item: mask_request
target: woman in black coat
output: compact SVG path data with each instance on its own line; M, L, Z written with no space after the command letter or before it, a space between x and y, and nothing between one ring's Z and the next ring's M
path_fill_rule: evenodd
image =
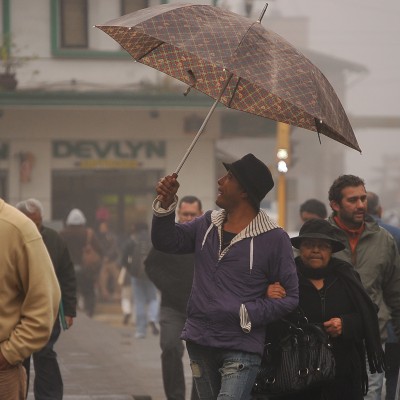
M299 236L291 239L292 245L299 250L299 255L296 259L299 281L299 309L307 318L309 322L322 324L325 330L331 338L333 352L336 363L336 372L334 381L327 383L322 387L311 388L303 392L285 396L278 399L293 400L362 400L368 386L366 368L366 353L371 371L383 372L383 355L380 339L376 307L370 299L363 287L357 274L354 269L349 263L332 257L332 253L343 250L344 246L341 242L332 239L335 228L327 221L320 219L314 219L306 222L300 230ZM284 288L278 283L269 286L267 296L273 298L279 298L285 295Z

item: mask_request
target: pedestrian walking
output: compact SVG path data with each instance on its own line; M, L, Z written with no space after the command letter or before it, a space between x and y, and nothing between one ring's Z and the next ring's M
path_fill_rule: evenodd
M194 269L194 254L167 254L152 248L145 261L147 277L156 285L161 294L160 319L160 346L162 351L161 358L162 373L165 395L168 400L184 400L186 396L186 390L183 360L184 346L180 338L186 319L186 309L192 286ZM180 199L176 214L178 223L189 222L202 215L202 203L196 196L185 196ZM197 390L192 386L191 400L197 399Z
M374 218L374 219L378 224L380 226L387 230L393 237L399 250L400 250L400 228L396 226L386 223L382 219L383 209L379 197L376 193L368 191L367 194L367 213Z
M100 221L97 230L96 235L100 245L103 250L103 257L100 269L98 282L100 299L107 302L120 299L120 288L117 283L118 281L119 269L118 265L119 253L117 235L110 228L108 221Z
M22 212L35 223L43 239L45 245L49 253L61 290L61 299L63 310L63 314L59 317L64 319L63 323L64 329L69 329L73 324L73 320L76 316L76 280L74 268L66 245L56 231L43 225L43 205L36 199L32 198L16 204L16 208ZM63 381L54 346L61 332L60 320L57 317L49 340L43 348L32 355L35 370L34 387L34 396L36 400L45 399L62 400L63 396ZM24 360L24 365L27 371L28 379L27 388L29 388L30 356Z
M261 361L267 324L281 317L294 309L298 302L298 283L291 244L287 233L276 225L260 207L260 202L273 187L274 183L269 168L251 153L230 164L224 164L227 172L218 182L218 194L216 203L220 210L210 211L188 223L175 224L175 210L178 199L176 195L179 187L176 175L169 175L159 181L156 189L158 197L153 204L152 242L158 251L179 254L195 253L195 268L193 284L187 310L187 318L181 338L185 340L191 363L192 372L199 397L213 399L223 395L233 399L250 399L252 389ZM286 289L286 297L278 300L265 298L267 286L274 282L281 282Z
M329 218L330 223L340 229L336 238L346 245L344 250L336 253L336 257L351 263L359 274L363 284L372 300L379 308L378 316L379 320L381 340L383 346L387 338L387 322L392 319L394 330L398 337L400 333L400 258L394 238L388 231L380 227L374 219L367 214L367 195L364 180L357 176L351 175L341 175L334 181L329 190L329 201L333 212ZM372 400L380 400L382 392L384 373L369 373L369 390L365 399Z
M326 207L324 203L317 199L312 198L307 200L301 204L299 209L300 217L303 223L310 219L317 218L326 219L328 215Z
M93 316L95 310L96 300L96 288L99 272L101 267L103 250L100 245L93 229L86 226L86 217L80 209L74 208L69 213L66 220L66 226L60 233L61 237L66 244L71 256L75 271L77 282L78 305L83 302L82 308L89 317Z
M136 329L135 338L140 339L145 339L147 332L147 327L150 326L151 330L154 335L159 335L158 323L159 319L159 303L157 295L157 290L155 286L147 276L144 262L151 248L151 242L147 223L143 222L139 222L131 225L130 236L125 244L122 256L121 265L127 268L131 276L135 308L136 312L135 325Z
M399 373L400 359L400 345L399 340L394 331L392 321L388 321L387 330L388 337L385 344L386 364L386 368L385 375L386 381L385 385L386 389L386 400L395 400L395 395ZM368 191L367 194L367 213L374 218L378 225L387 230L392 235L396 242L398 250L400 250L400 228L383 222L382 219L382 214L383 210L380 201L379 197L376 193Z
M118 283L120 286L121 300L120 305L121 303L121 309L123 316L122 324L127 325L131 319L132 315L133 296L132 287L132 282L130 273L127 268L127 266L122 264L122 253L120 258L121 258L119 263L120 269L118 277Z
M337 229L324 219L310 219L303 224L297 237L291 239L293 246L299 250L299 256L295 259L299 281L299 310L302 317L306 317L308 322L321 325L330 337L331 348L336 362L334 380L326 382L317 387L311 387L305 390L291 395L279 396L278 400L362 400L368 386L366 363L367 353L369 364L373 370L383 371L384 355L381 345L376 307L363 287L358 274L350 263L334 257L337 252L344 249L344 244L334 238ZM284 288L277 283L268 287L268 297L273 298L282 298L285 294ZM283 337L286 333L277 322L274 334L278 337ZM288 317L295 324L299 316L295 313ZM272 325L266 335L271 337Z
M56 275L50 258L38 229L33 222L18 210L0 199L0 274L1 290L0 313L0 399L9 400L24 400L26 396L26 374L22 361L46 345L49 339L58 314L61 295Z

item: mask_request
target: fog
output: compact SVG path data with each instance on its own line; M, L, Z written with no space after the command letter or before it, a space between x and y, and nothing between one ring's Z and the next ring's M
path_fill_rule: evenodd
M270 2L262 24L267 27L270 20L276 17L301 17L307 19L306 47L311 50L359 65L366 69L366 73L347 73L346 78L344 95L341 100L351 122L362 151L361 155L353 150L343 147L345 154L343 172L358 175L365 179L368 190L376 191L382 197L384 208L394 208L400 211L400 63L400 2L392 0L382 2L354 0L280 0ZM304 34L294 32L289 41L296 47L304 47ZM237 12L244 12L243 1L219 1ZM252 4L251 16L256 19L265 2L260 0L247 2ZM279 26L273 29L279 33Z
M361 157L357 152L346 149L346 172L362 176L366 180L367 188L378 192L388 187L384 182L383 176L390 181L389 185L399 186L400 162L393 166L393 161L400 152L400 26L398 22L400 15L400 3L395 0L381 2L352 0L346 1L288 0L271 3L271 8L275 7L286 16L306 16L310 18L309 44L310 48L342 58L365 66L368 72L360 78L348 76L346 98L342 100L349 117L376 117L382 126L363 129L354 129L362 151ZM383 126L395 117L395 126L391 129ZM390 166L386 164L391 159Z

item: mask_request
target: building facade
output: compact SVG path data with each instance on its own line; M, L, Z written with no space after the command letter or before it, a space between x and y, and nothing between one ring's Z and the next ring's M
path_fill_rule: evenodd
M150 219L156 184L159 178L174 171L213 103L207 96L191 92L186 98L182 94L186 88L180 83L150 68L134 62L113 40L93 26L140 8L167 2L163 1L110 0L96 1L36 0L32 3L21 0L2 0L0 9L2 37L9 39L9 49L17 60L13 71L18 82L16 88L0 90L0 195L12 204L29 197L37 197L45 206L45 219L61 224L72 207L81 208L87 216L90 224L94 224L105 209L116 231L124 232L131 222ZM193 194L201 198L205 209L213 208L217 187L216 180L224 171L220 161L231 161L251 151L271 167L276 177L276 122L218 106L201 137L179 174L180 195ZM314 133L295 128L292 135L295 162L288 172L287 211L288 230L298 229L298 204L307 196L325 198L320 182L331 182L341 169L342 146L323 137L328 146L320 146ZM316 53L310 54L321 69L329 70L328 78L341 96L345 90L344 75L346 70L358 70L359 66ZM287 38L299 31L304 32L303 45L307 45L307 20L301 19L283 20L276 16L268 22L271 26L275 24L287 32ZM276 192L272 191L264 205L276 216Z

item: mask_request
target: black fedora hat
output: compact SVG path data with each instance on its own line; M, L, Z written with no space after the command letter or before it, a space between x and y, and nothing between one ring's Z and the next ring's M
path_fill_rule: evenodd
M266 195L274 186L272 175L268 167L251 153L249 153L240 159L232 163L223 163L226 169L232 173L249 196L249 198L253 205L258 209L262 200Z
M328 241L332 246L332 253L337 252L342 250L346 247L343 243L335 239L336 234L339 230L332 225L327 221L323 219L310 219L304 223L300 230L299 235L290 239L293 246L298 249L300 246L303 239L320 239Z

